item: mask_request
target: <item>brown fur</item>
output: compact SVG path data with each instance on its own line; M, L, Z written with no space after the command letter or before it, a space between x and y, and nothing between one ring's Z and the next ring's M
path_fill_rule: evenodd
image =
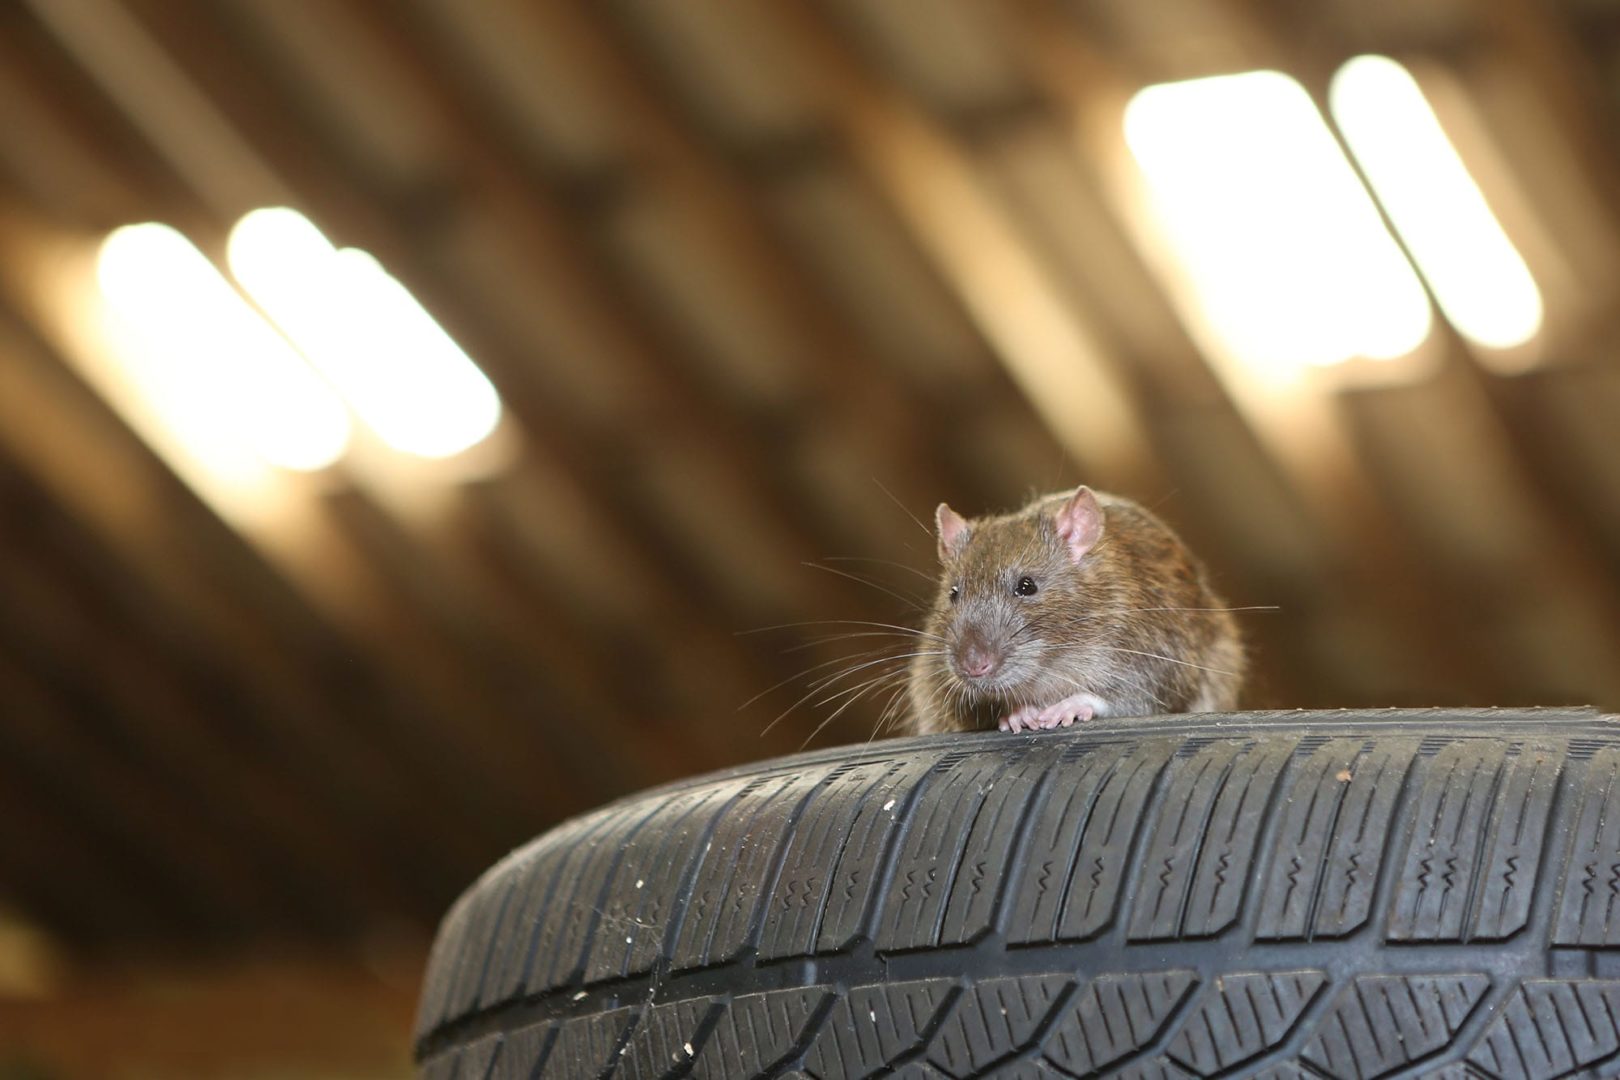
M1095 492L1104 521L1102 536L1076 563L1053 522L1070 492L1040 498L1015 513L972 520L959 550L943 551L942 580L910 673L911 728L919 733L996 728L999 719L1020 706L1046 706L1080 690L1108 701L1107 716L1235 709L1246 661L1232 613L1210 587L1203 567L1165 524L1131 500ZM971 640L988 642L1004 656L1001 668L984 686L962 676L951 660ZM1015 594L1016 583L1026 574L1038 582L1038 593L1025 597ZM953 585L961 591L956 603L948 599Z

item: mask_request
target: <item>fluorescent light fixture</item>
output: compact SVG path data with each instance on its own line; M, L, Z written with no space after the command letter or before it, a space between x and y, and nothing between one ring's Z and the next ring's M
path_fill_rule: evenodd
M1461 334L1480 345L1503 350L1524 344L1537 334L1543 322L1542 296L1526 264L1502 228L1444 130L1416 80L1406 68L1388 57L1365 55L1346 62L1332 80L1329 99L1332 113L1374 190L1433 291L1440 308Z
M148 407L195 456L220 468L248 447L265 461L288 470L313 471L329 466L343 454L349 438L349 417L341 402L190 241L168 225L149 223L118 228L100 245L96 279L115 321L108 342L114 358Z
M228 262L237 280L382 441L399 451L427 458L450 457L480 442L495 430L501 413L500 399L490 381L401 283L367 253L350 247L338 251L306 217L289 208L256 209L239 220L228 241Z
M1279 380L1293 378L1308 366L1333 364L1357 358L1391 359L1414 351L1429 334L1432 311L1423 288L1309 95L1297 81L1276 71L1254 71L1147 87L1130 100L1123 118L1127 143L1146 183L1149 206L1183 287L1175 290L1189 324L1207 348Z

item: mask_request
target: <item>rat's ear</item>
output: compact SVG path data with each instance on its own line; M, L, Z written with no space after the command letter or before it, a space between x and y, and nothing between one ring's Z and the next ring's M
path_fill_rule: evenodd
M1055 524L1059 536L1065 541L1072 560L1077 562L1094 547L1103 534L1104 513L1093 492L1086 485L1081 485L1064 503L1056 513Z
M942 501L936 509L936 518L939 556L942 562L960 554L968 539L971 531L969 523Z

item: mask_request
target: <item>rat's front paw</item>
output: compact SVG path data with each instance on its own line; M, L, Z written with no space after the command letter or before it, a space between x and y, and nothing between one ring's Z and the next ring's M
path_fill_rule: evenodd
M1092 719L1095 709L1088 703L1071 703L1066 700L1043 710L1037 715L1035 723L1039 728L1048 730L1059 727L1067 727L1078 721L1083 722Z
M1042 710L1033 706L1027 706L1017 710L1001 719L998 726L1001 731L1016 733L1026 730L1036 730Z
M1099 700L1091 694L1074 694L1048 707L1027 706L1016 711L1003 718L999 725L1000 730L1015 733L1023 731L1049 730L1091 720L1099 708Z

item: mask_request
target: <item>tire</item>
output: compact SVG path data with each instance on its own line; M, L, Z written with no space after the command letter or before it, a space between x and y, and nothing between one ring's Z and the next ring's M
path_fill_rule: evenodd
M446 915L430 959L417 1025L417 1059L426 1078L897 1077L1490 1076L1612 1075L1620 1061L1620 723L1587 710L1243 713L1156 719L1023 737L994 733L899 740L772 761L647 792L559 826L490 869Z

